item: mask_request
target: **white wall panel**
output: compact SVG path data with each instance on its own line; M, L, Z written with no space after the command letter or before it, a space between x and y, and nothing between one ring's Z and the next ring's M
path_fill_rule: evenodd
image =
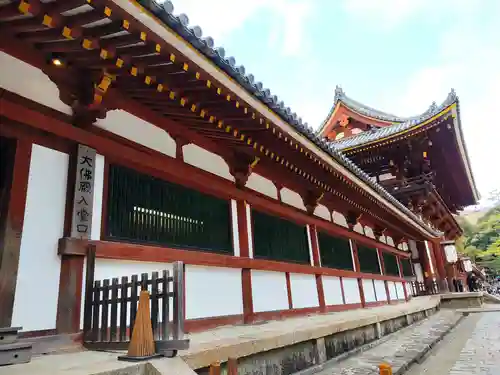
M326 206L319 204L318 204L314 212L315 215L324 219L331 222L332 218L331 214L329 210Z
M338 212L334 211L332 214L332 216L334 223L347 228L348 226L345 216Z
M392 300L397 300L398 298L396 288L396 286L394 282L388 282L388 287L391 301Z
M22 326L24 331L54 329L56 325L57 302L58 298L61 260L57 253L58 247L58 240L63 237L69 155L38 145L33 145L29 172L29 176L18 272L12 319L12 326Z
M237 204L236 200L232 199L231 202L231 206L232 228L232 232L234 256L240 256L240 245L239 234L240 236L239 229L238 221L237 208Z
M340 278L332 276L322 276L324 293L325 297L325 301L326 305L339 305L343 304L342 292L341 287Z
M247 181L246 186L251 189L261 193L274 199L278 199L278 191L276 187L272 181L266 178L255 173L251 173Z
M97 154L95 161L94 181L93 208L92 214L91 237L92 240L101 240L101 227L102 215L103 197L104 175L104 169L105 163L104 156Z
M346 304L360 303L361 301L359 290L358 282L357 279L351 278L342 278L343 285L344 289L345 300Z
M293 308L301 308L314 307L319 306L319 302L316 282L315 275L307 274L302 274L290 273L291 292L292 296L292 302Z
M121 110L114 110L107 113L106 118L97 120L96 125L101 128L149 148L174 158L176 157L176 143L172 137L164 130L125 111Z
M288 299L288 293L286 283L286 278L285 273L268 271L251 270L252 288L252 294L254 311L257 312L281 310L285 310L289 308Z
M46 106L67 114L72 114L72 108L61 101L58 88L55 83L50 80L46 74L39 69L32 66L5 53L0 51L0 65L2 68L2 72L0 75L0 87Z
M213 174L231 181L235 181L229 170L229 167L225 160L220 156L202 148L194 144L183 145L183 154L185 162L200 169L204 170Z
M281 198L282 202L297 208L305 211L306 209L302 198L298 193L287 188L282 188L281 191Z
M376 302L376 297L374 285L372 280L363 279L363 288L365 300L365 302Z
M396 282L395 285L398 299L403 300L401 299L405 299L404 288L403 283L401 282Z
M376 293L377 301L387 301L387 293L385 287L385 282L382 280L374 280L375 291Z
M186 319L193 319L218 316L235 315L243 313L242 291L241 269L216 267L209 267L186 265Z

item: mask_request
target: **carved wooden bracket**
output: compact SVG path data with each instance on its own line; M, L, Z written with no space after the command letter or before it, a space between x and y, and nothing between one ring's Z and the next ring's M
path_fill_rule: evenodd
M303 201L307 211L310 215L314 214L314 212L319 203L323 197L324 196L324 192L316 191L311 191L309 190L303 198Z
M235 183L238 188L243 188L246 184L250 175L257 164L259 162L260 158L242 154L238 154L228 162L230 167L230 171L231 175L235 178Z
M373 228L373 232L377 240L384 235L387 230L387 228L384 228L380 226L377 225Z
M348 224L349 230L353 230L355 225L358 223L362 216L362 213L360 213L353 211L348 211L346 215L345 216L347 224Z
M187 139L181 136L177 135L170 134L174 140L176 144L176 159L181 160L185 159L184 158L183 151L183 146L190 144L191 142Z

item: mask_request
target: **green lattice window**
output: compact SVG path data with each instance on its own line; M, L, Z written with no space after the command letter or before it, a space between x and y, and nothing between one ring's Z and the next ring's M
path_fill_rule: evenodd
M318 232L318 243L320 251L321 261L321 265L324 267L347 270L354 270L350 244L348 239L340 238L331 236L322 232Z
M229 202L185 187L137 172L127 168L115 165L111 165L109 169L109 184L106 235L106 239L160 245L172 247L227 253L233 253Z
M399 269L398 265L397 258L396 256L390 253L384 252L382 252L383 260L384 261L385 273L387 275L395 276L399 276Z
M358 256L360 267L360 271L364 273L380 274L380 266L376 249L368 247L362 245L358 245Z
M406 277L410 277L413 276L413 272L411 263L410 259L401 258L401 262L403 275Z
M293 262L310 264L308 243L306 229L306 225L302 226L289 221L254 210L252 210L252 222L254 253L254 258L262 258L272 260Z

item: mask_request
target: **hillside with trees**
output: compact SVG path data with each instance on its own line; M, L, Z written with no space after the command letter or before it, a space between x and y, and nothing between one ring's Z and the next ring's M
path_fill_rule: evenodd
M498 190L491 193L489 199L493 206L478 215L477 211L473 216L471 221L468 219L468 215L463 215L457 218L457 220L464 230L464 234L457 242L457 250L461 253L468 256L479 265L487 268L488 272L491 276L496 276L500 275L500 191Z

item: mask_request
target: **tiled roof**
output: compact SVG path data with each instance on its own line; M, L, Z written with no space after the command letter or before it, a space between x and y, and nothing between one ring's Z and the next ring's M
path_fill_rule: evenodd
M443 103L439 106L434 103L427 111L420 115L406 118L386 114L372 109L348 98L342 93L338 98L336 93L336 102L340 101L348 106L352 109L360 113L370 117L382 120L394 122L394 124L388 126L365 131L349 137L334 141L329 142L339 151L358 146L402 132L418 125L428 120L453 104L459 104L458 98L454 90L452 89Z
M380 185L375 182L362 170L340 152L336 150L334 146L320 137L308 124L303 122L301 118L274 95L260 82L256 81L254 75L247 73L244 65L237 65L234 57L226 57L226 51L221 47L214 47L214 39L208 36L202 38L202 29L198 26L189 26L189 20L185 14L173 15L174 8L171 1L137 0L141 5L199 51L207 58L240 84L246 90L267 106L304 136L359 178L375 191L424 228L436 235L441 234L432 230L407 208L398 201Z

